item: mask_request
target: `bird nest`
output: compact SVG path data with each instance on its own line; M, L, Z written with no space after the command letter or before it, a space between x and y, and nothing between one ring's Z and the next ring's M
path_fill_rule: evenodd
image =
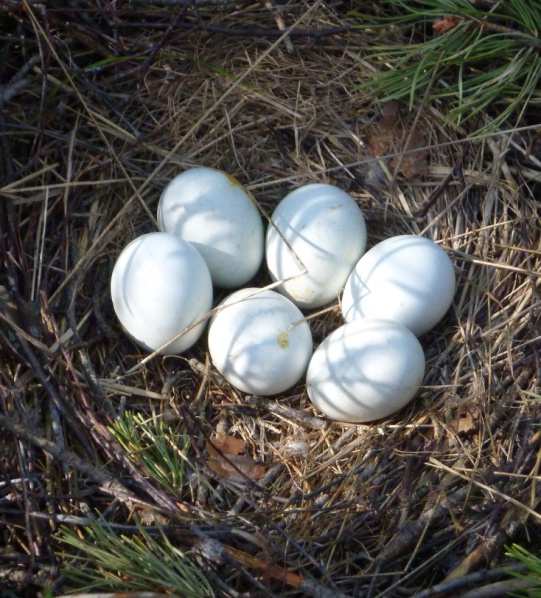
M1 578L5 586L32 593L41 590L149 591L182 595L430 596L435 583L446 596L504 578L505 548L514 541L527 543L539 522L538 472L540 463L539 348L541 251L538 140L527 115L519 130L499 130L479 135L445 124L443 104L419 100L413 109L375 102L367 84L375 68L365 51L374 33L356 30L344 3L271 4L152 1L57 6L9 0L2 16L5 73L0 90L1 196L1 269L0 456ZM303 382L283 395L266 399L244 396L222 379L209 361L205 338L184 355L147 357L122 331L112 311L108 284L115 259L130 239L156 229L156 209L161 190L174 175L197 164L233 173L253 194L263 214L269 214L288 190L309 182L328 182L347 190L363 210L371 245L394 234L422 234L441 244L456 265L457 294L446 319L420 339L428 360L423 386L414 400L396 416L368 426L329 422L310 405ZM342 322L338 303L309 316L315 346ZM263 268L253 286L271 282Z

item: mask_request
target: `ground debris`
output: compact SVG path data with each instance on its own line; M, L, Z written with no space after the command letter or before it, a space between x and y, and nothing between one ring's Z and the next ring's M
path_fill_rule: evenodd
M251 480L255 481L260 479L265 475L266 467L255 462L250 456L246 454L246 446L245 442L238 438L224 434L220 434L207 442L208 460L208 467L221 478L242 483Z
M402 116L399 103L392 101L383 106L381 119L369 128L367 139L367 146L371 155L379 158L393 155L386 162L387 167L392 176L396 168L407 180L427 174L429 150L419 150L427 145L426 135L419 126L412 131L410 127L410 121Z

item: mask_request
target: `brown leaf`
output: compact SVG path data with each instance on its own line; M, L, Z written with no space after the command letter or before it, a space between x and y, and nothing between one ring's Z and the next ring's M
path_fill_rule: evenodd
M142 524L147 526L158 525L162 526L167 524L169 522L169 518L161 514L157 511L146 508L140 508L142 509L137 509L139 516L140 521Z
M435 33L440 35L454 28L460 21L459 17L449 16L444 17L436 20L433 24L433 29Z
M294 588L299 589L304 585L304 576L276 565L265 560L260 559L230 546L226 546L225 551L229 556L248 567L259 570L268 578L280 581Z
M246 448L245 443L243 440L235 437L223 434L219 434L212 440L212 444L221 452L233 455L239 455L244 453Z
M465 411L467 412L460 413L457 422L457 429L458 433L462 433L462 432L466 433L471 431L476 428L476 424L472 415L469 411Z
M368 132L367 146L371 155L375 157L384 157L389 154L399 154L426 146L426 140L422 130L418 128L411 132L409 127L402 122L397 102L390 102L382 108L382 118L380 122L370 128ZM426 174L428 167L428 152L424 150L389 158L385 161L389 170L393 174L398 165L399 171L405 178L409 179Z
M266 469L263 465L257 464L250 456L243 454L245 450L245 443L240 439L226 435L218 435L212 441L207 443L208 458L208 467L220 477L231 481L242 482L246 482L247 478L251 480L258 480L264 476Z

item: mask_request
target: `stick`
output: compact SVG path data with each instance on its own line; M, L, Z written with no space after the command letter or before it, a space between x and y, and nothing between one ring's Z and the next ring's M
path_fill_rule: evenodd
M120 482L104 470L97 468L80 458L74 453L64 448L62 448L47 439L32 433L27 426L17 422L10 417L0 414L0 427L4 428L9 431L17 437L23 439L41 449L69 467L75 469L84 474L97 483L102 491L125 503L130 505L137 504L156 510L156 507L141 500L136 497Z
M471 590L461 595L461 598L492 598L508 596L517 591L532 588L539 588L541 584L538 580L526 579L517 579L519 580L502 581Z
M12 99L19 93L29 84L30 80L24 77L39 60L39 56L34 56L20 69L7 85L0 86L0 109L2 109L6 103Z
M274 0L266 0L265 6L269 11L273 13L274 19L280 32L284 32L286 29L285 21L280 13L280 9L276 6ZM290 55L294 53L294 47L290 37L287 37L284 42L287 51Z
M463 577L443 582L425 590L415 594L410 598L438 598L443 594L453 593L467 586L472 586L479 583L492 581L502 577L507 576L512 572L522 572L526 570L526 566L522 565L515 565L507 567L503 567L489 570L485 570L470 574Z

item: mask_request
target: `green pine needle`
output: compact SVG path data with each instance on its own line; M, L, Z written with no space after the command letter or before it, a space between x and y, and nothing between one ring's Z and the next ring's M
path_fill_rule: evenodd
M446 104L449 122L457 126L472 122L478 131L493 130L512 117L518 121L529 104L541 105L541 4L536 0L512 0L494 3L494 10L479 7L466 0L384 0L378 4L377 14L354 13L360 20L359 27L376 32L380 29L386 40L385 44L372 46L369 50L371 59L380 65L380 72L367 83L382 103L392 100L408 101L410 108L429 90L429 100ZM458 17L458 24L439 36L431 29L434 21L447 16ZM413 40L408 44L387 44L390 35ZM491 111L494 120L488 122L478 120L485 111Z
M524 590L515 592L514 595L520 597L537 598L541 598L541 558L533 554L524 548L514 543L505 554L526 567L526 572L510 572L514 577L528 582L532 585Z
M128 454L130 459L152 478L165 488L177 494L182 488L185 480L185 470L187 462L186 454L189 447L189 438L185 433L177 432L165 423L161 417L154 415L148 416L127 410L109 429Z
M86 527L81 531L62 527L56 538L66 547L62 554L64 565L62 574L71 590L77 592L104 591L157 591L190 598L202 598L214 596L210 583L195 563L180 549L172 545L165 535L155 538L140 528L138 533L131 535L119 535L107 526L96 523Z

